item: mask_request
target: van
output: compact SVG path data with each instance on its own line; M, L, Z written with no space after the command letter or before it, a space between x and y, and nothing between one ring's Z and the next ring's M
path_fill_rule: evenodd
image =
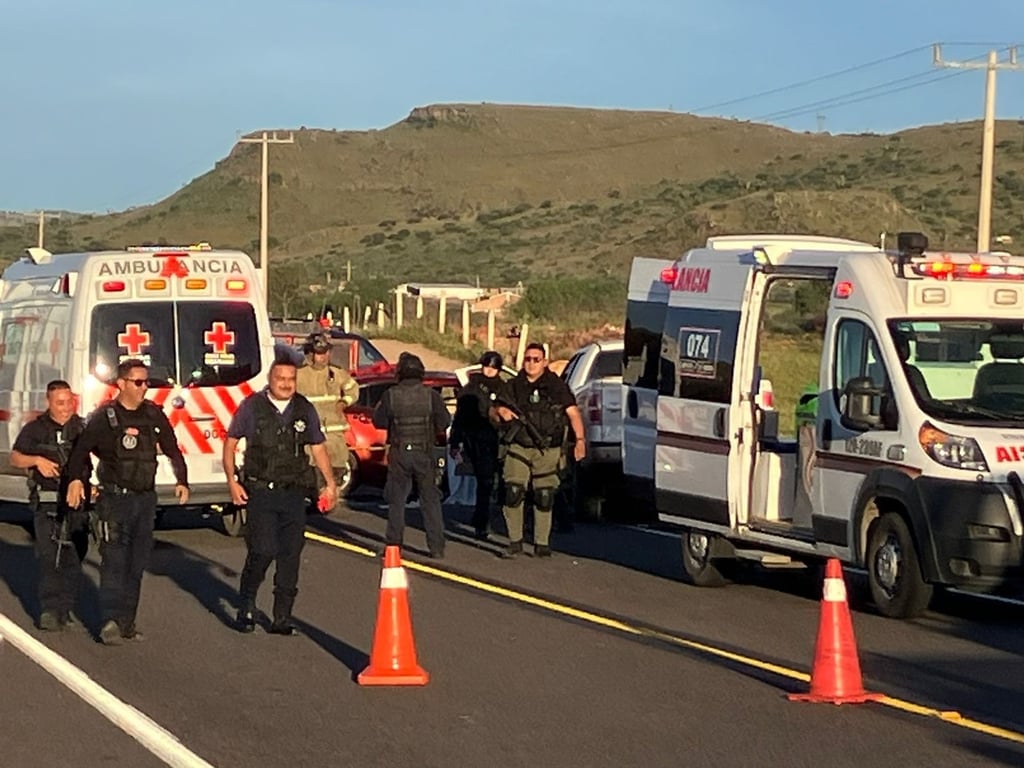
M200 246L143 246L89 253L54 254L34 247L0 274L0 499L27 502L28 494L24 472L10 468L8 460L14 442L23 425L46 409L46 385L53 378L69 381L83 417L116 394L115 377L119 362L138 357L149 367L150 385L147 396L166 411L188 464L192 504L220 506L234 516L220 459L226 430L240 400L264 386L273 354L273 342L256 269L246 253ZM160 503L173 503L174 478L168 460L160 456L156 479Z
M1024 491L1024 259L1004 253L964 254L929 251L924 235L903 232L893 253L867 243L809 236L754 235L713 240L689 252L664 274L669 286L656 383L656 439L651 475L659 521L681 532L684 570L691 581L702 586L724 583L731 563L741 558L772 566L832 557L866 571L873 600L883 615L909 618L924 612L936 587L1014 594L1021 575Z

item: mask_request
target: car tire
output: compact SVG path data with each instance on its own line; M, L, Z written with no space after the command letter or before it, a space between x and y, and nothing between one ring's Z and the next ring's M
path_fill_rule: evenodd
M358 484L358 475L359 465L358 458L350 452L347 461L347 469L335 469L335 477L338 489L338 498L343 499L348 497Z
M914 539L904 518L897 513L891 512L883 515L873 523L869 531L865 565L868 572L868 582L873 602L882 615L893 618L915 618L924 613L930 603L935 588L924 580Z
M221 523L224 533L231 537L239 537L244 535L247 519L247 511L245 507L236 507L232 505L225 508L221 517Z
M701 531L687 530L682 533L681 542L682 556L684 573L687 580L696 586L707 587L718 587L728 584L729 580L723 571L721 553L725 542L719 535Z

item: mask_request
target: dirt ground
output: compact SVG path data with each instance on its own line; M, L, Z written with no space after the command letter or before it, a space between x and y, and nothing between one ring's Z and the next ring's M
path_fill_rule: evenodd
M403 351L407 351L420 357L427 370L452 371L466 366L465 362L454 360L443 356L419 344L409 343L388 339L372 339L373 343L385 356L389 362L397 362L399 356Z

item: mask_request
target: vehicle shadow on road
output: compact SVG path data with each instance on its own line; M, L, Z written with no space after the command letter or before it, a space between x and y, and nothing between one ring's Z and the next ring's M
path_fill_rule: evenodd
M231 628L235 626L234 615L237 608L237 588L227 580L237 581L239 574L234 568L203 556L187 548L157 539L155 543L148 570L150 574L167 577L185 592L190 594L225 626Z

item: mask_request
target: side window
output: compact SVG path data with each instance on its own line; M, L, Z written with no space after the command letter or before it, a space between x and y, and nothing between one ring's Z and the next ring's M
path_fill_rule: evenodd
M16 380L16 375L19 370L19 360L21 356L27 329L23 318L11 318L0 330L0 390L7 391L24 388L24 382Z
M661 395L719 403L729 403L731 399L734 363L740 316L740 311L720 310L705 310L679 307L668 309L664 333L661 342L658 390Z
M353 342L349 340L336 340L332 342L329 359L331 365L347 371L352 369L352 348Z
M27 336L28 352L26 357L28 365L27 382L29 390L37 392L45 391L47 382L65 376L59 366L61 346L67 343L67 339L60 338L67 335L67 326L56 322L58 315L67 316L67 306L38 306L34 311L38 313L38 319L30 325Z
M582 354L578 352L572 356L562 372L561 377L564 381L569 381L573 373L581 358Z
M876 388L883 392L890 391L890 380L884 364L876 337L870 328L860 321L847 319L840 322L836 335L836 348L834 368L834 400L837 408L841 414L845 407L844 392L848 383L853 379L868 377ZM878 413L882 412L883 403L876 403L873 409ZM882 400L889 399L883 394Z
M590 379L600 379L620 376L622 372L622 354L612 351L602 351L598 356L592 369Z
M630 386L647 389L658 389L662 337L667 310L667 304L648 301L631 300L627 304L627 316L624 334L624 349L622 359L622 370L623 382Z

